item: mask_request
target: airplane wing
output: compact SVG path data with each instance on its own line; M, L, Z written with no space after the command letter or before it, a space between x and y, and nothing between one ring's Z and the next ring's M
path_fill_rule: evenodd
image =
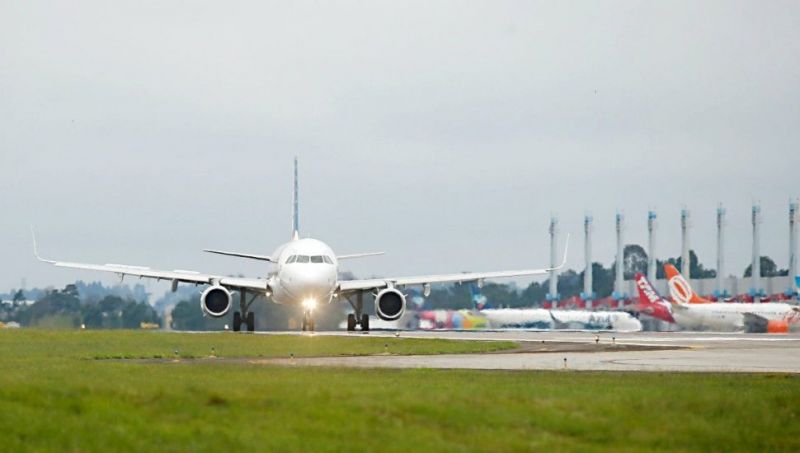
M343 255L337 255L337 260L343 260L357 258L375 256L382 255L386 252L370 252L366 253L347 254Z
M758 314L754 313L747 312L743 314L743 322L746 332L751 333L764 333L768 332L769 323L768 319Z
M473 272L405 277L369 279L363 280L351 280L339 282L339 292L343 293L379 289L391 286L400 286L427 285L437 283L450 283L454 282L461 283L480 281L490 279L508 278L540 275L544 275L563 268L567 262L568 238L561 264L553 268L484 272Z
M258 260L265 261L274 262L270 256L262 255L251 254L235 252L223 251L217 250L205 249L202 251L209 253L228 256Z
M194 284L215 284L233 289L247 289L262 292L268 292L268 280L258 279L227 277L182 270L169 271L152 269L145 267L116 264L94 264L66 262L45 259L39 256L35 236L34 234L34 256L40 261L59 267L107 272L116 274L121 278L128 276L172 281L174 285L179 282Z

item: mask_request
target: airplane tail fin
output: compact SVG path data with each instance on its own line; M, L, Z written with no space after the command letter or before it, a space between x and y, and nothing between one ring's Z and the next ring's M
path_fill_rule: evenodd
M672 264L665 264L664 267L670 290L670 294L672 297L673 303L686 304L710 303L710 301L699 296L694 292L689 283Z
M653 287L647 277L641 273L636 273L635 280L639 295L639 305L644 306L655 305L664 301Z
M482 310L486 308L489 308L487 304L487 300L486 296L482 294L481 289L477 283L473 283L470 285L471 293L471 297L473 304L473 308L477 310Z
M292 240L296 240L299 239L299 192L298 169L298 160L295 156L294 161L293 191L292 212Z
M675 320L669 307L664 300L655 289L645 275L638 273L635 277L636 284L639 294L639 303L635 309L638 313L643 313L657 319L671 323L675 323Z

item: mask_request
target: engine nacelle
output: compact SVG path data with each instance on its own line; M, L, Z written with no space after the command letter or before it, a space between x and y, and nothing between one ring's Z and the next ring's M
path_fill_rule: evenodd
M232 295L226 288L219 286L211 286L203 292L200 299L201 303L201 308L204 314L217 318L226 315L232 304Z
M767 333L789 333L789 326L787 321L783 320L770 320L767 324Z
M404 313L406 305L406 296L395 288L388 288L379 292L375 298L375 303L376 313L379 318L385 321L393 321L399 319Z

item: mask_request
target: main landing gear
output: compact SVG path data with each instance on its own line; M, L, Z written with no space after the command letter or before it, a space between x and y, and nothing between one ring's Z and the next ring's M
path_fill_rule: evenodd
M242 289L240 292L240 311L234 312L233 323L233 329L236 333L241 330L242 324L246 324L247 331L251 332L255 332L255 320L254 313L248 310L259 294L254 294L252 298L247 302L247 297L246 290Z
M355 331L357 325L360 325L362 331L366 332L370 330L369 323L369 315L363 312L363 293L358 291L356 298L356 303L353 303L349 298L347 299L353 308L355 312L354 314L349 314L347 320L347 331Z

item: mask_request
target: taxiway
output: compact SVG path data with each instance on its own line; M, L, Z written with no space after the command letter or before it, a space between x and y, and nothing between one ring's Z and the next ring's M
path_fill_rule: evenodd
M350 367L531 370L671 371L696 372L775 372L800 373L800 334L780 335L727 333L668 332L606 333L553 331L543 332L518 331L444 332L431 331L373 332L367 334L338 332L318 333L313 335L394 336L424 338L442 338L462 340L512 340L522 344L520 350L506 353L409 356L382 355L376 356L252 360L252 363ZM539 350L533 352L524 346L536 342ZM574 348L563 346L572 343Z

